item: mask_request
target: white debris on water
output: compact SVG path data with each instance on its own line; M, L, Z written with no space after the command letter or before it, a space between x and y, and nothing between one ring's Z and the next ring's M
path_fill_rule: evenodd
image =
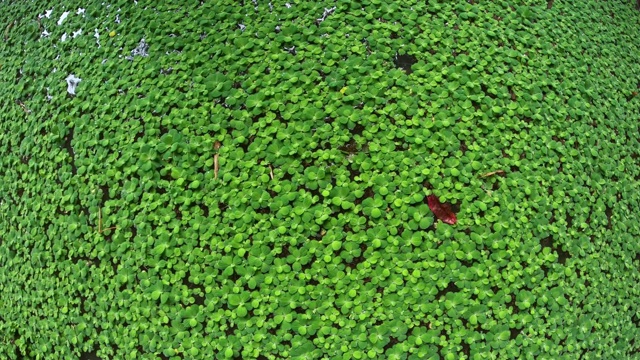
M61 16L57 23L59 25L61 25L67 17L69 14L68 10L67 12L64 12Z
M148 53L149 45L146 43L144 38L143 38L135 49L131 51L131 56L127 56L126 59L129 60L133 60L135 56L141 56L145 57L149 55Z
M70 94L75 95L75 92L77 85L83 80L79 78L72 74L71 74L65 79L66 81L68 86L66 91Z
M45 14L40 14L39 13L38 18L42 19L41 18L47 17L45 18L50 18L50 17L52 13L53 9L52 9L45 11Z
M336 9L337 7L335 6L331 8L325 8L323 14L321 18L317 18L316 20L318 24L323 22L326 18L327 16L332 14Z

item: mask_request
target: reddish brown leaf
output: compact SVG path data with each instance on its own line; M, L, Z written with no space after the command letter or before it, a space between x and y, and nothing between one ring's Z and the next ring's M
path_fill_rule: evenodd
M429 207L436 217L437 218L446 223L452 225L456 223L457 221L456 215L453 212L448 204L440 202L438 198L434 195L429 195L427 198Z

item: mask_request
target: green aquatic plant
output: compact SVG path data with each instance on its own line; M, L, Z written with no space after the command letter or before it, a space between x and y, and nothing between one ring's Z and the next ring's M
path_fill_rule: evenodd
M90 1L81 9L66 1L53 7L42 4L3 4L0 74L7 100L0 121L0 287L0 358L56 358L332 358L341 359L628 358L636 354L638 253L637 184L637 109L636 12L625 2L518 4L501 1L315 3L289 2L128 3L124 0L107 3Z

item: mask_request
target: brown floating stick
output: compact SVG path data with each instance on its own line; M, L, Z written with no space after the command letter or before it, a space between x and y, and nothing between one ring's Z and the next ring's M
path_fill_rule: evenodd
M17 21L18 20L13 20L15 21L10 22L5 29L4 35L4 39L5 43L8 39L9 37L9 31L13 28Z
M98 227L98 232L101 233L108 230L111 230L116 228L115 226L104 229L102 229L102 221L101 212L101 208L99 208L99 212Z
M30 112L30 110L26 108L25 104L22 102L18 100L17 103L28 115Z
M487 194L488 195L491 197L493 196L492 192L488 190L484 187L484 185L481 186L481 187Z
M488 177L493 175L497 175L497 174L501 175L505 174L505 171L503 170L497 170L495 171L490 172L483 174L481 174L480 177Z
M218 179L219 167L219 154L218 150L220 149L221 145L222 144L218 141L217 140L214 144L214 149L216 150L216 154L214 154L214 179Z

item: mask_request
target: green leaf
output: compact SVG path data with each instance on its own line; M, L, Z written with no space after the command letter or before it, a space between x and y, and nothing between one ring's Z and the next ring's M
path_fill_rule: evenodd
M152 250L152 254L156 255L154 256L159 256L161 255L168 249L169 245L168 243L160 243Z
M506 331L501 331L501 332L497 334L496 339L500 341L507 341L509 340L511 335L509 330L504 330Z
M151 293L150 297L153 301L158 300L163 293L163 291L161 290L155 290Z

